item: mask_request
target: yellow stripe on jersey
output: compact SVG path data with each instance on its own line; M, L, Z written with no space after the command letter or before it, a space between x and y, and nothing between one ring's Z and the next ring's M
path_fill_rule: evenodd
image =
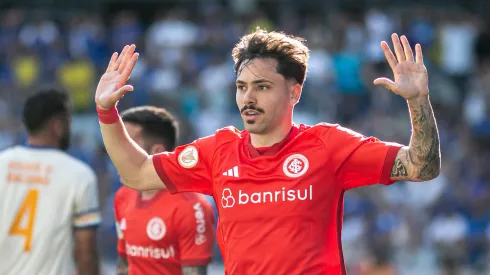
M98 212L93 212L82 215L75 218L74 217L73 225L76 227L84 227L88 226L97 225L101 222L101 216L99 212L97 211Z

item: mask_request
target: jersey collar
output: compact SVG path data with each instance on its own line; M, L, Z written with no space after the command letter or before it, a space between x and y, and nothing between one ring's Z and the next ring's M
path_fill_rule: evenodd
M56 150L59 149L53 146L47 146L35 145L27 144L27 143L22 146L33 149L49 150L53 150L54 149Z
M166 190L159 190L151 199L145 200L142 199L141 196L140 192L137 192L136 207L139 208L146 208L150 206L161 197L166 193Z
M281 149L290 141L295 137L297 136L299 132L299 127L296 125L294 123L288 135L285 139L280 142L268 147L255 148L251 143L251 138L249 133L247 132L248 136L246 138L246 145L250 154L251 158L254 158L262 156L273 156Z

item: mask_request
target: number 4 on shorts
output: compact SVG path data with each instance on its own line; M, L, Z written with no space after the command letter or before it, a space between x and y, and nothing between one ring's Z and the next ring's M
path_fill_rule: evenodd
M9 230L9 235L16 235L21 236L25 238L24 243L24 252L30 252L31 248L32 240L32 236L35 218L38 198L39 190L35 189L29 189L29 190L20 207ZM27 220L27 224L23 225L23 220Z

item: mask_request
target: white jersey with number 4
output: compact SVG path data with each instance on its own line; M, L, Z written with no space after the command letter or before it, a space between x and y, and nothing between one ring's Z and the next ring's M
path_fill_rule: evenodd
M73 256L73 229L82 228L97 226L101 220L98 204L96 177L92 170L80 161L57 149L22 146L15 146L0 153L0 275L48 275L73 274L75 267Z

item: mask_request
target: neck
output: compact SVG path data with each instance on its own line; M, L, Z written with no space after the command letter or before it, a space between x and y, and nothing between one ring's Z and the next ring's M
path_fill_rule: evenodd
M290 132L293 125L292 120L293 119L289 119L289 121L281 124L281 126L265 134L250 134L251 138L251 144L256 148L265 147L269 147L284 140L288 135Z
M146 191L141 191L140 195L142 200L149 200L153 198L159 191L160 190L150 190Z
M41 134L42 135L33 136L29 136L27 140L27 144L32 146L47 147L51 147L58 148L59 146L58 142L57 142L53 139Z

